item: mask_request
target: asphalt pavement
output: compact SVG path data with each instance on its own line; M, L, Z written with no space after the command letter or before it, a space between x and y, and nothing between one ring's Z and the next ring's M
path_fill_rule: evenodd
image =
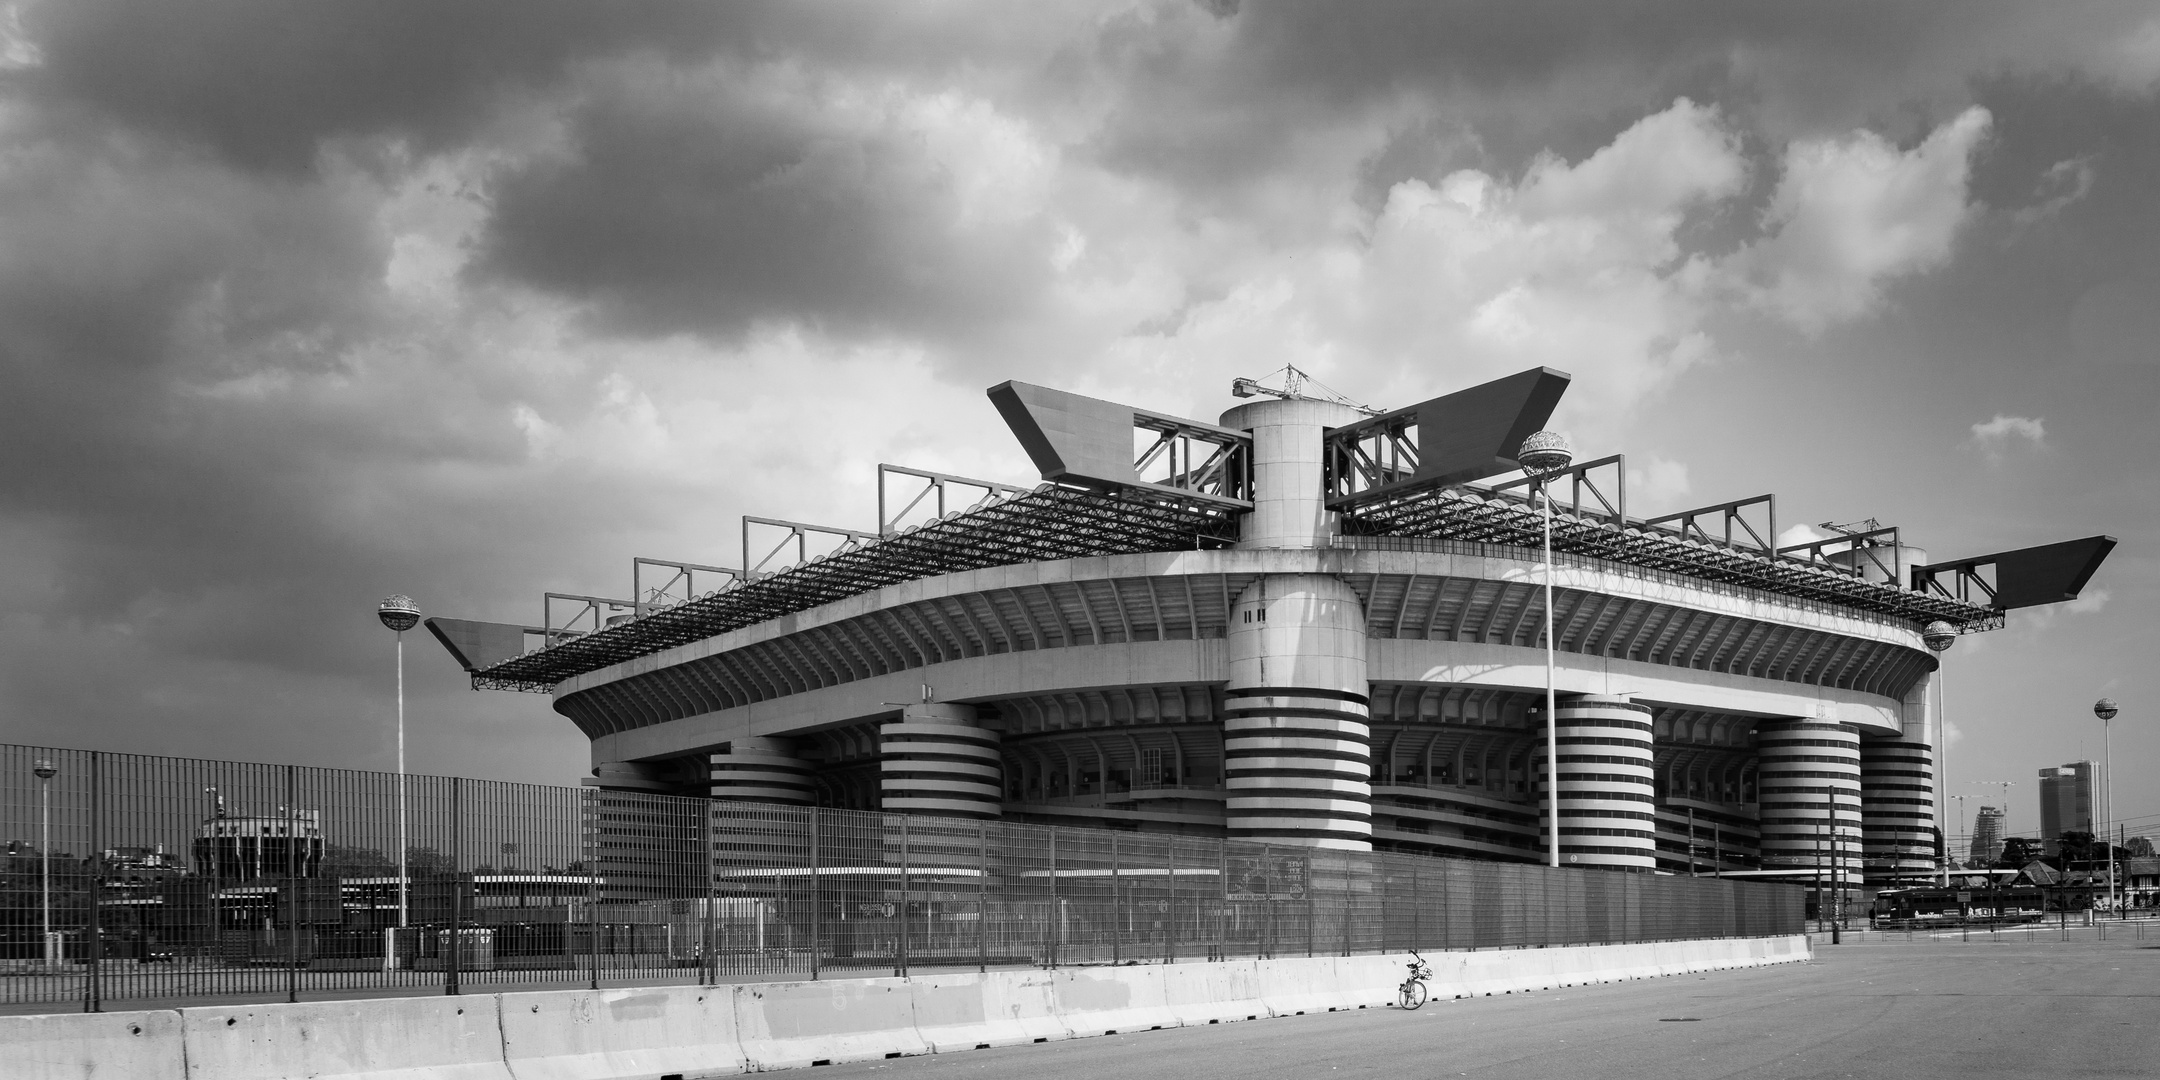
M1028 1080L1222 1080L1370 1076L1545 1080L1549 1078L1802 1080L1806 1078L2071 1078L2160 1076L2160 944L2120 939L2108 942L1985 942L1820 946L1812 963L1461 1000L1437 1000L1414 1012L1384 1009L1319 1014L819 1068L820 1077L1024 1077Z

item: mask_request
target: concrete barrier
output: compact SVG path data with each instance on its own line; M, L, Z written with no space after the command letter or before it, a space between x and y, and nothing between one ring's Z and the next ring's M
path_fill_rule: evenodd
M0 1071L14 1080L84 1080L113 1077L177 1080L184 1075L184 1055L180 1014L171 1010L15 1016L0 1016Z
M1167 1001L1163 965L1137 965L1101 968L1071 968L1058 971L1052 985L1057 1016L1073 1037L1080 1037L1182 1026L1182 1021Z
M643 1080L670 1075L691 1078L740 1074L749 1067L737 1033L733 986L531 992L500 995L503 1058L515 1080Z
M180 1010L188 1080L281 1080L290 1076L321 1080L514 1080L504 1061L498 997L492 995L192 1008Z
M1195 1026L1263 1018L1273 1015L1262 1000L1258 961L1239 961L1182 963L1165 966L1162 970L1166 1007L1182 1026Z
M8 1076L34 1080L119 1076L142 1080L259 1080L287 1077L350 1080L651 1080L673 1075L689 1078L1220 1022L1393 1003L1408 954L942 974L936 976L726 986L551 992L200 1008L122 1013L0 1017ZM1812 956L1806 939L1797 937L1427 954L1433 997L1474 996L1801 961Z
M918 1032L909 982L898 977L743 985L734 987L736 1026L748 1069L758 1071L897 1056L926 1054L932 1050Z

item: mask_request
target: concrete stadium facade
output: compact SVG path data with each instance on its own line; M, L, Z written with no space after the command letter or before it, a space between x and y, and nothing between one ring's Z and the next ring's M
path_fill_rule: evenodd
M1368 418L1339 402L1280 396L1231 408L1213 429L1241 436L1250 480L1220 542L1187 549L1024 560L909 578L567 675L549 684L554 707L591 739L596 786L768 803L821 805L1238 838L1270 843L1542 861L1555 826L1563 864L1645 872L1809 872L1828 862L1877 882L1926 876L1937 866L1932 685L1937 662L1912 611L1834 601L1569 552L1553 559L1557 768L1545 764L1544 569L1537 548L1438 535L1354 535L1328 503L1327 438ZM1544 421L1550 405L1506 418L1507 439Z

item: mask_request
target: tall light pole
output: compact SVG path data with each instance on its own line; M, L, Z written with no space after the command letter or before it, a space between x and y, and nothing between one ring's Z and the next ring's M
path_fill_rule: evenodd
M41 951L47 964L55 960L52 933L50 885L50 781L57 773L57 766L49 759L40 759L34 763L33 772L41 781L41 841L40 845L42 922Z
M2111 833L2114 828L2112 813L2112 763L2109 736L2110 721L2119 713L2118 705L2113 699L2103 697L2093 704L2093 711L2103 722L2104 780L2102 810L2103 828ZM2116 868L2113 837L2104 833L2101 838L2108 854L2108 874L2110 906L2117 905ZM2118 907L2118 915L2123 911Z
M1946 706L1946 681L1941 655L1957 640L1957 630L1945 621L1937 620L1927 624L1921 633L1923 644L1938 657L1935 679L1937 693L1936 800L1941 887L1947 888L1949 883L1949 836L1945 830L1944 799L1948 781L1948 740Z
M408 920L408 857L404 703L402 661L402 634L417 625L421 617L420 610L411 598L403 595L394 595L381 602L377 613L381 622L396 633L398 814L397 866L398 882L398 928L405 928Z
M1544 633L1546 644L1546 703L1545 707L1547 848L1549 866L1560 866L1559 823L1557 809L1556 662L1553 609L1553 569L1551 549L1552 513L1545 480L1571 465L1574 453L1565 437L1556 431L1542 430L1525 439L1516 456L1517 463L1533 481L1533 490L1540 503L1542 522L1542 572L1544 596Z

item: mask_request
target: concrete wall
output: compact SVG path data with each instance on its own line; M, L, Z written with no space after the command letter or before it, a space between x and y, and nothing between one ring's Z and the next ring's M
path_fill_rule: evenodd
M105 1014L0 1017L0 1046L8 1047L8 1077L23 1080L124 1076L136 1080L254 1080L302 1076L334 1080L653 1080L709 1076L1337 1010L1389 1006L1409 957L1392 954L1121 967L1097 967L701 987L669 987L212 1007ZM1429 954L1433 998L1469 997L1802 961L1812 955L1803 936Z

